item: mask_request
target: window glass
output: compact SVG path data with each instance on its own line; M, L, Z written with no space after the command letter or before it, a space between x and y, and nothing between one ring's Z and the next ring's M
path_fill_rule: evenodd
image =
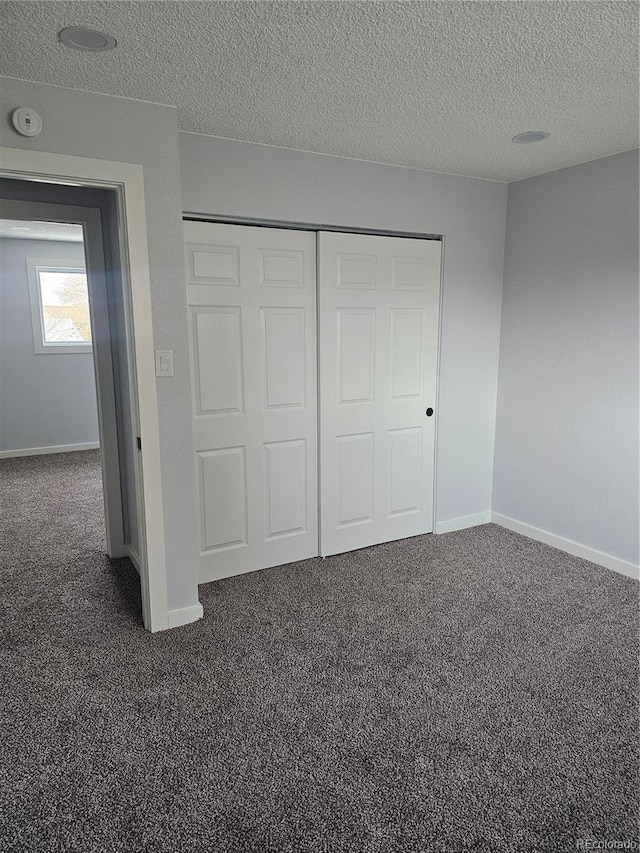
M91 335L87 283L86 273L76 270L47 270L39 269L38 274L42 320L43 344L91 344Z

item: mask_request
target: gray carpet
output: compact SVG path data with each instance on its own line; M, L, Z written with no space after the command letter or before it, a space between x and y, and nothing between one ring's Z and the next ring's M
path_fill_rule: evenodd
M453 534L420 537L325 560L316 559L203 586L204 621L153 637L141 628L137 577L127 560L110 562L103 556L99 471L95 452L2 461L3 529L1 688L0 850L32 853L146 851L150 853L421 853L428 851L571 851L579 839L624 841L637 838L638 716L637 699L638 583L491 525Z

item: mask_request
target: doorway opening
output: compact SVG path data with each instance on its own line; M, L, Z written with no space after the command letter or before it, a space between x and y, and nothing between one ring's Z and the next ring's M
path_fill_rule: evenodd
M110 560L129 559L140 574L142 559L138 465L139 423L135 404L132 355L117 235L117 200L114 192L10 179L0 180L0 237L2 284L3 349L0 457L21 459L9 466L7 487L13 500L20 502L22 492L15 476L23 472L27 490L32 492L34 516L55 517L55 507L69 505L70 493L84 495L86 500L70 501L77 516L87 512L87 542L67 554L72 561L91 541L89 552L102 551ZM82 530L82 522L78 517L68 531L69 540L79 542L74 530ZM37 474L42 476L43 490L36 488ZM58 540L55 551L64 550L64 543Z
M91 450L99 448L99 437L88 284L82 225L73 223L10 219L0 219L0 235L2 327L1 336L3 375L1 410L0 454L3 458Z
M4 177L0 178L0 217L18 222L44 222L81 226L87 255L86 261L93 359L96 388L99 439L104 496L106 552L112 558L129 557L139 571L144 626L152 632L168 628L166 576L155 382L150 382L153 366L150 301L142 169L128 164L86 161L79 158L2 149ZM142 437L147 448L143 467ZM43 347L50 345L45 336Z
M200 604L172 611L168 609L167 577L162 479L160 463L160 439L154 357L150 275L147 237L144 171L141 165L16 148L2 147L0 151L0 217L24 219L43 219L42 215L7 214L2 209L5 200L30 200L29 188L39 191L41 203L63 203L86 207L97 206L89 198L89 194L104 193L109 200L103 221L104 247L110 245L112 253L105 267L120 290L123 323L122 332L118 340L127 356L131 421L136 425L132 468L139 535L140 583L143 622L146 629L155 632L202 618L202 608ZM95 315L102 318L109 318L109 304ZM115 479L119 474L118 466L109 467ZM103 411L99 388L99 412Z

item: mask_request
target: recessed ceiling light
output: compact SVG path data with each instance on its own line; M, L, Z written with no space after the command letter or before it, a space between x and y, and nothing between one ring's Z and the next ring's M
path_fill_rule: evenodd
M528 131L520 133L513 137L512 140L515 143L533 143L540 142L549 138L550 134L545 131L537 130L535 131Z
M115 38L99 31L94 30L82 27L69 27L60 31L58 35L61 42L67 46L75 49L87 51L106 51L115 48L117 44Z

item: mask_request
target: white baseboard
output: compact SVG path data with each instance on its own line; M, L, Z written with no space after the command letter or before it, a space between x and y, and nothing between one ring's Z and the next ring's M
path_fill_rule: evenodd
M629 562L533 526L495 512L491 514L492 522L518 533L556 548L577 557L587 560L611 570L635 579L639 578L639 567Z
M136 550L129 544L125 543L124 548L126 555L130 560L134 566L139 575L140 573L140 558Z
M88 442L90 443L73 444L9 450L0 451L0 459L38 455L56 454L61 453L99 449L99 444L96 442Z
M203 617L203 606L199 603L192 606L168 611L168 627L169 629L181 626L193 622L197 621Z
M492 519L492 515L490 511L483 512L452 519L436 523L434 531L437 534L452 532L484 524L490 523Z

